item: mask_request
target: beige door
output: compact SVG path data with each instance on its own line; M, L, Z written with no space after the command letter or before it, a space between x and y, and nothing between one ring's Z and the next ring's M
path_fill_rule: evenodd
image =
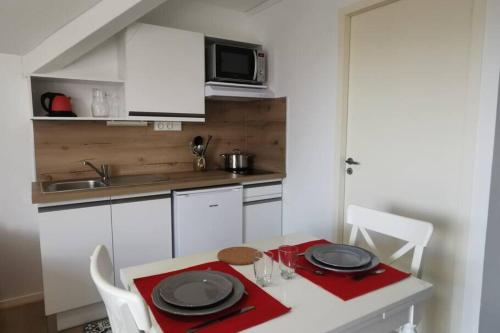
M429 221L435 225L435 232L424 258L424 278L436 284L431 305L425 315L425 328L420 332L439 333L448 332L457 300L453 299L455 255L459 255L460 251L455 251L456 243L455 224L459 223L461 193L465 122L468 87L469 53L472 31L472 0L399 0L356 14L351 18L348 93L348 104L346 157L351 158L360 165L346 165L345 192L345 205L354 204ZM347 168L352 168L352 174L348 175Z

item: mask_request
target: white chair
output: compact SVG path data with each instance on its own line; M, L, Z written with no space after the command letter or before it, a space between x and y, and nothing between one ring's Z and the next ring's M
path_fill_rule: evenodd
M411 274L420 278L422 271L421 263L424 249L428 244L433 232L433 225L430 223L396 215L378 211L353 205L349 205L347 211L346 223L352 225L352 229L349 239L349 244L354 246L359 231L368 245L374 253L379 254L377 248L368 232L370 230L380 234L390 236L408 242L390 256L387 260L381 259L386 263L391 264L413 249L413 255L410 266ZM400 333L415 333L416 329L414 323L414 306L411 306L409 316L409 322L405 325L398 329Z
M138 295L128 291L118 288L113 285L113 267L107 249L102 245L98 245L91 256L90 272L92 279L96 286L104 302L113 333L124 333L141 332L153 333L150 316L146 305L143 299Z

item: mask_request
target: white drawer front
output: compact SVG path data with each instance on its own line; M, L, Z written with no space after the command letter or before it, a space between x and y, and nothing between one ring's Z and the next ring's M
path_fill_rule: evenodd
M243 192L243 196L244 202L245 202L270 199L274 198L278 198L282 196L282 184L267 185L263 184L263 186L257 186L245 187Z

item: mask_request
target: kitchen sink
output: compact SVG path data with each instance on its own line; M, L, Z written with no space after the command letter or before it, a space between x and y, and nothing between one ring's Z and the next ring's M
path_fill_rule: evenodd
M42 183L42 192L46 193L57 192L73 191L78 190L83 190L99 188L108 186L104 182L98 179L90 179L88 180L62 181L54 182L48 182Z
M109 178L106 183L99 179L75 180L48 182L42 182L42 192L46 193L65 192L70 191L87 190L106 187L106 188L110 188L128 186L143 185L159 183L169 181L168 177L162 174L147 174L145 175L136 175L118 176Z

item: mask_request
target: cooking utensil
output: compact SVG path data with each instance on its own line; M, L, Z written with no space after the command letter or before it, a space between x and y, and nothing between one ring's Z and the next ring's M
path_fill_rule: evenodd
M212 319L206 321L191 328L186 331L188 333L194 333L203 328L214 323L219 322L224 320L250 311L255 309L257 307L253 306L247 306L247 307L236 309L228 313Z
M200 156L202 155L204 149L203 142L204 142L203 137L199 136L197 136L193 138L192 145L192 149L194 154Z
M193 140L193 144L196 146L204 144L203 143L203 137L199 136L196 136Z
M194 137L192 142L191 143L191 147L193 154L199 157L200 156L202 156L205 149L203 142L204 142L203 137L199 136L195 136L197 137Z
M254 156L250 154L242 153L239 149L235 149L230 153L220 154L220 156L224 158L224 168L229 171L243 171L249 169L250 167L251 158Z
M209 144L212 139L212 137L210 134L208 137L207 143L205 145L202 155L205 156L206 156L206 154Z

